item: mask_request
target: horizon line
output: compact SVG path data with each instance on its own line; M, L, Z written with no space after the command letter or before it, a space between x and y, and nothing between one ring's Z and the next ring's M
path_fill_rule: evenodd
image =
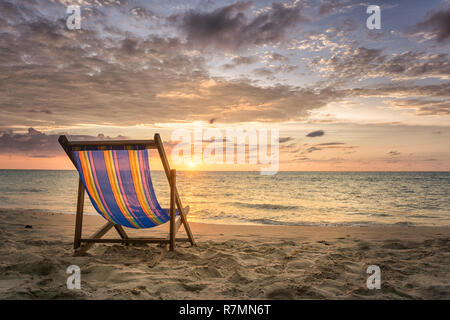
M419 172L442 173L450 173L450 170L280 170L276 173L287 172L287 173L292 172L349 172L364 173L364 172L368 173L373 172L377 173L386 172L395 172L399 173L406 172L414 172L421 173ZM38 169L16 168L0 168L0 171L78 171L75 169ZM220 173L229 172L254 172L256 173L261 171L257 170L184 170L178 169L175 171L182 172L222 172ZM164 172L163 169L150 170L156 172Z

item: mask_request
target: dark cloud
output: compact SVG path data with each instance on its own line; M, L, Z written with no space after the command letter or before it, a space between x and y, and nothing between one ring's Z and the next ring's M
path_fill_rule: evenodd
M211 143L224 143L231 142L231 140L227 140L226 138L210 138L212 139L208 139L194 140L194 142L199 142L208 144ZM236 142L235 145L237 145ZM203 147L205 147L204 145Z
M299 4L293 5L289 5L281 3L273 3L269 10L261 12L254 17L249 17L246 13L253 3L251 1L247 2L239 2L216 9L210 12L201 12L190 10L184 13L170 16L167 20L176 25L180 31L186 35L187 40L191 45L203 47L207 47L211 46L223 49L237 49L241 47L252 45L259 45L273 43L283 40L287 32L290 28L295 27L298 23L306 20L301 14L301 7Z
M233 63L237 65L246 64L251 64L256 62L258 60L254 57L248 57L242 56L238 56L233 58Z
M317 146L340 146L345 145L345 143L335 142L330 142L326 143L321 143L315 145Z
M301 154L311 153L317 151L321 151L327 149L338 149L345 150L357 148L356 146L352 146L345 143L337 142L330 142L326 143L322 143L311 145L301 152Z
M302 149L298 144L294 142L287 144L285 144L280 141L280 145L279 147L281 152L286 152L291 154L295 154L301 151ZM292 140L294 140L293 138Z
M0 138L0 154L14 154L18 153L27 155L31 157L41 158L46 157L53 157L56 155L63 153L61 147L58 142L58 138L61 134L46 134L32 128L29 128L27 133L3 132ZM128 138L120 135L116 137L110 137L103 134L98 134L97 136L81 135L70 135L66 134L70 140L122 140Z
M301 156L297 157L294 159L297 161L310 161L311 159L307 157Z
M321 15L325 15L334 14L339 12L345 9L351 8L352 6L353 5L349 4L350 1L348 0L323 0L319 7L319 14Z
M387 154L392 157L400 156L401 154L401 152L395 151L391 151Z
M243 65L247 65L255 63L257 61L256 57L237 56L232 59L232 63L228 63L223 66L223 68L227 70L232 69L238 66Z
M428 12L425 17L425 20L417 24L412 28L413 32L422 32L425 30L431 32L435 38L439 42L447 42L450 38L450 8L442 11L435 11L433 10Z
M315 151L319 151L323 149L322 148L318 148L313 146L314 147L309 147L306 151L307 153L311 153Z
M273 76L274 72L274 71L270 70L272 69L261 67L263 68L257 68L252 71L254 74L263 77L269 77Z
M137 53L138 49L137 47L139 42L137 40L131 39L124 39L121 44L121 48L125 53L129 54L133 54Z
M39 110L31 109L27 112L34 113L42 113L50 115L54 113L50 110Z
M283 143L288 142L293 140L293 138L291 137L280 137L279 139L279 143Z
M311 132L306 135L308 137L319 137L324 135L326 133L322 130L319 130Z

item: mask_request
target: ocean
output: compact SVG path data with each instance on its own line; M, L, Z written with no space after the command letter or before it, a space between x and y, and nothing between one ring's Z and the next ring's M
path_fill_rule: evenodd
M183 204L191 206L190 221L207 223L230 224L301 225L368 226L374 225L387 226L397 225L418 226L450 226L450 172L281 172L272 176L263 176L256 172L218 172L186 171L177 173L177 183ZM0 170L0 209L20 209L54 213L75 214L78 177L77 171L39 170ZM163 207L167 207L169 202L169 187L163 171L154 171L152 176L159 202ZM86 214L96 214L87 197L84 210Z

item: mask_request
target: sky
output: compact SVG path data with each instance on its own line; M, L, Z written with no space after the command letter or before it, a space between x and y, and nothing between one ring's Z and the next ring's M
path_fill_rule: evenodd
M279 152L280 170L359 171L450 171L450 0L404 1L302 0L277 2L269 1L224 1L214 0L178 1L34 0L26 1L0 0L0 169L71 169L72 165L56 141L61 133L72 139L151 139L156 132L161 134L168 153L177 142L171 135L178 128L193 128L195 123L224 131L228 128L277 128L279 132ZM194 167L181 163L177 169L214 170L259 170L256 165L230 165L197 163ZM67 28L67 5L80 5L81 22L79 31ZM367 29L366 21L370 15L366 12L368 5L379 5L381 12L381 29Z

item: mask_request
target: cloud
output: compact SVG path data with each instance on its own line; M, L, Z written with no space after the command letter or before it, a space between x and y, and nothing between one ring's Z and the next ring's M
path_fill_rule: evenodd
M417 115L450 115L450 101L446 100L417 99L399 99L397 100L392 100L388 103L397 108L408 109L414 109Z
M246 64L251 64L255 62L256 62L256 58L254 57L237 56L233 58L233 63L237 65Z
M301 14L301 8L300 4L291 5L279 3L273 3L269 9L261 12L253 17L249 17L246 12L254 2L238 2L230 5L218 8L210 12L202 12L191 10L183 13L170 16L167 20L172 23L178 28L180 32L184 33L189 44L201 47L211 47L234 50L251 45L258 45L274 43L284 40L288 30L294 27L299 23L306 20Z
M329 142L327 143L323 143L315 144L307 148L301 152L301 154L310 153L317 151L320 151L328 149L340 149L345 150L357 148L357 146L352 146L345 143L337 142Z
M311 59L311 66L313 70L332 76L347 79L356 79L361 80L371 78L387 77L393 79L422 79L431 78L450 79L450 61L447 53L437 54L427 54L423 52L410 50L405 52L388 55L383 54L383 49L359 47L333 55L329 58L318 57Z
M282 144L282 138L280 138L280 149L285 155L290 154L294 156L296 160L303 158L306 160L306 155L319 151L328 150L332 150L339 151L346 154L354 153L353 149L357 148L357 146L349 145L347 143L337 142L331 142L311 144L307 144L300 145L294 142L289 144ZM295 140L291 139L289 140Z
M349 89L348 94L352 96L369 97L381 97L402 98L406 98L414 96L427 97L437 97L435 98L444 97L450 97L450 82L442 82L444 83L429 85L407 85L403 83L392 83L388 85L380 85L376 87L357 88Z
M14 127L54 128L93 125L123 126L142 125L179 120L181 114L184 121L216 119L221 122L280 121L306 118L309 111L342 99L345 94L332 88L301 87L276 83L263 86L246 78L229 79L213 78L209 75L209 68L202 53L186 45L185 41L175 36L161 36L150 33L144 36L128 31L129 24L116 22L116 26L109 24L109 15L129 12L129 8L118 9L111 7L103 11L106 16L98 18L98 24L93 23L96 19L89 17L83 18L83 29L75 32L66 29L65 22L39 14L47 10L56 11L64 8L47 3L38 10L30 10L21 4L10 4L8 10L0 11L0 20L7 24L6 32L0 33L0 100L2 111L0 129ZM246 30L246 38L253 32L261 33L263 37L278 39L300 10L298 6L275 4L253 18L246 17L246 21L242 25ZM245 64L254 61L252 57L240 56L232 58L235 64ZM250 4L237 3L231 8L221 9L241 12ZM137 19L132 22L141 27L147 27L145 19ZM271 60L282 61L281 55L271 53ZM287 66L281 65L280 70L292 70ZM215 14L224 15L219 9Z
M216 116L223 122L268 121L280 121L289 119L302 118L308 116L308 111L325 105L332 101L342 98L341 93L329 88L319 89L299 88L286 85L277 85L265 87L255 86L246 79L230 81L215 81L205 88L192 82L187 93L182 86L169 95L164 92L160 94L162 104L169 108L175 105L182 107L188 110L195 110L198 119L207 116ZM192 94L197 98L191 99L185 95ZM190 118L189 114L184 111L186 119ZM300 105L299 101L304 101Z
M138 7L134 7L129 10L129 12L139 19L158 19L157 15L151 10L150 10L146 8Z
M311 132L306 135L308 137L319 137L324 135L326 133L322 130L319 130Z
M315 145L317 146L341 146L345 145L345 143L335 142L330 142L326 143L321 143Z
M254 121L275 122L303 120L311 115L311 111L348 98L361 97L387 99L393 108L413 107L420 114L447 114L449 84L419 85L392 82L382 87L367 87L350 89L332 85L327 81L297 85L292 73L283 79L275 78L281 73L291 72L301 65L296 54L276 44L298 33L297 24L305 20L302 6L298 2L270 5L254 12L250 2L239 2L213 10L209 9L184 11L168 19L180 29L174 31L165 20L158 22L152 18L137 18L142 15L159 15L145 1L139 9L135 3L111 1L93 2L88 6L97 15L83 15L82 30L69 32L64 24L65 4L70 1L52 2L39 1L21 2L2 1L0 5L0 102L1 108L0 129L32 127L43 131L63 128L93 126L126 126L147 125L163 122L200 120L225 123ZM431 54L409 51L395 55L387 55L383 50L349 46L342 38L339 30L326 30L326 38L312 33L308 39L319 42L328 48L340 47L343 54L316 60L315 67L323 71L316 76L343 77L342 81L380 76L414 79L428 77L446 77L449 73L448 54ZM226 57L220 49L206 53L191 46L190 37L192 41L216 48L244 49L246 45L271 44L275 46L261 48L231 57L230 65L243 65L257 72L233 78L212 74L209 57L220 58ZM211 22L211 28L199 31L197 24L209 26ZM185 23L187 32L181 37ZM174 13L172 7L164 14ZM295 65L286 64L295 61Z
M307 153L311 153L315 151L319 151L323 149L319 148L312 146L314 147L309 147L306 151Z
M237 56L232 59L232 63L228 63L222 66L226 70L233 69L238 66L243 65L247 65L255 63L257 61L256 57Z
M42 158L49 158L63 153L62 149L58 142L58 138L61 134L46 134L30 127L26 133L3 132L0 138L0 154L24 154L31 157ZM123 140L128 138L120 135L116 137L104 136L106 135L100 133L96 136L84 135L70 135L66 134L69 140Z
M261 76L264 77L269 77L273 76L274 72L268 68L261 67L263 68L257 68L252 71L255 75Z
M401 155L401 152L395 151L391 151L387 154L392 157L396 157Z
M282 143L288 142L293 140L293 138L291 137L280 137L279 140L280 145Z
M450 38L450 8L446 10L440 11L431 10L425 15L425 20L419 23L412 27L409 31L414 34L420 33L423 34L423 30L428 31L428 38L432 38L439 42L447 42Z
M371 97L384 98L393 108L408 109L414 109L416 114L420 116L427 115L446 115L450 114L450 105L449 101L450 97L450 82L444 82L444 83L433 85L411 85L407 86L400 83L393 83L389 86L380 86L376 88L354 88L349 91L349 96L366 97Z
M319 14L322 15L328 15L337 13L343 11L344 9L348 9L352 7L348 0L325 0L324 2L323 0L319 7Z
M285 56L276 52L265 52L263 56L263 61L267 62L265 63L279 62L283 62L288 60L289 59Z

